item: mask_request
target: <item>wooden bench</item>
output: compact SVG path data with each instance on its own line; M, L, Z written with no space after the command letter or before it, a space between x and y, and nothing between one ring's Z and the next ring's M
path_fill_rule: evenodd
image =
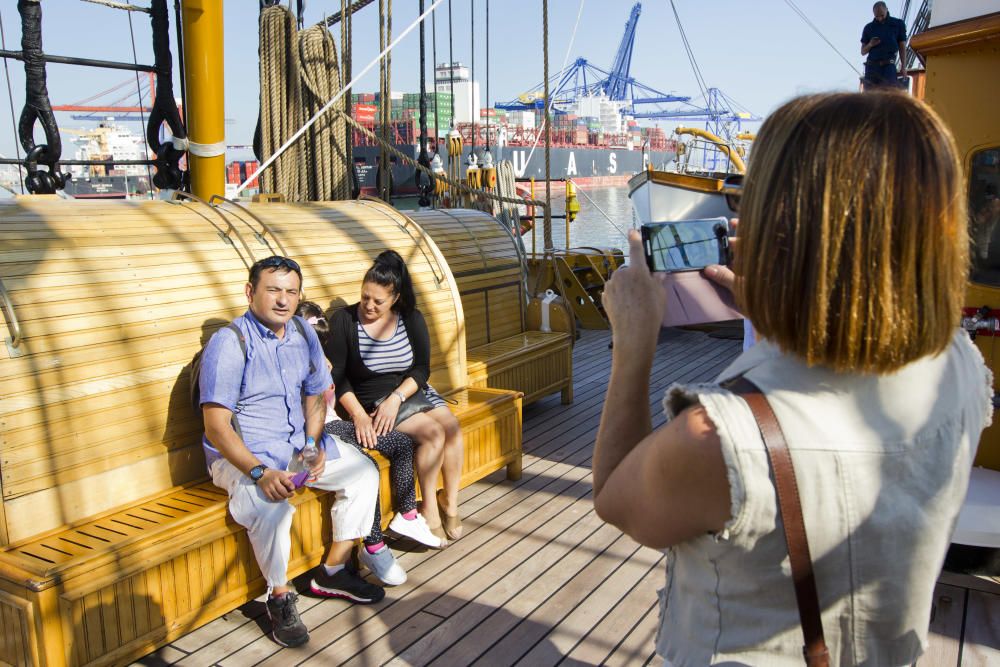
M572 335L567 332L527 330L525 310L528 297L524 264L520 244L506 228L489 215L478 211L457 209L411 213L411 218L430 234L452 268L460 291L466 326L468 384L472 386L513 389L523 392L525 405L558 391L564 403L571 403L573 396L572 369Z
M356 300L360 277L378 251L393 246L407 259L431 334L432 383L454 399L466 446L463 485L504 467L513 478L521 473L521 401L519 392L466 387L464 324L456 280L433 242L420 228L388 208L356 203L211 207L202 202L70 202L42 197L0 202L0 277L11 305L0 324L0 372L6 378L0 392L0 543L0 663L52 665L121 664L185 634L266 590L243 528L227 515L225 493L207 481L200 442L201 420L188 403L187 368L192 357L214 330L245 310L243 287L250 262L273 253L294 257L304 267L306 296L324 305ZM329 496L306 488L295 495L290 577L317 564L330 536Z

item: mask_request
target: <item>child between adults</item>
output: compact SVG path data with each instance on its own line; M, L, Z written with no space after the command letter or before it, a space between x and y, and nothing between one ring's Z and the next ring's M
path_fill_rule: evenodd
M443 548L442 540L432 533L425 519L417 510L413 461L413 440L405 434L394 430L378 437L373 448L390 461L390 483L396 507L396 512L388 527L391 532L432 548ZM390 579L399 580L399 573L390 576L389 570L394 570L388 564L384 566L372 561L388 560L383 554L391 555L382 535L380 506L377 502L371 535L364 538L365 550L359 552L359 559L386 584L391 583L379 572L384 572ZM354 446L363 454L374 461L366 448L359 444L353 421L340 419L334 409L336 402L333 385L324 392L327 410L325 431ZM325 350L329 337L329 325L320 306L313 302L305 301L300 303L297 313L313 327ZM402 583L405 579L405 572L393 561L402 574Z

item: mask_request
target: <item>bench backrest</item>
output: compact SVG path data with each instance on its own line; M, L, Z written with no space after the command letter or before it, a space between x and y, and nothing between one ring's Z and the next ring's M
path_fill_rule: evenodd
M466 340L469 349L516 335L525 331L525 275L518 240L494 218L480 211L461 209L413 212L411 218L431 234L451 267L459 288L466 321Z
M325 307L357 301L362 276L376 254L387 247L401 252L413 275L419 305L428 320L432 343L432 382L442 389L465 384L465 338L461 305L452 273L434 242L423 230L388 206L370 201L302 204L208 205L198 202L84 202L45 197L26 197L0 202L0 278L11 303L0 320L0 340L17 338L14 317L20 324L20 345L0 345L0 544L12 543L205 476L200 444L201 418L189 404L188 366L195 353L216 329L246 310L244 286L251 262L271 254L287 254L303 265L305 296Z

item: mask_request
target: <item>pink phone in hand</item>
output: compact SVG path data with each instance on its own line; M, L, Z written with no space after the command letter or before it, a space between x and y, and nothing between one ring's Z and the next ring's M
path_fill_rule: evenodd
M309 470L304 470L294 475L291 480L295 488L300 488L305 485L309 477Z

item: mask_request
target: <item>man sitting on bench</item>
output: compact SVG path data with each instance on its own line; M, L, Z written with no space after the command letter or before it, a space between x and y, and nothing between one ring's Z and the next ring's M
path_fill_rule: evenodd
M332 508L333 543L325 562L313 571L311 592L324 597L339 597L363 604L383 599L385 590L360 578L348 563L355 540L367 534L373 523L379 485L378 469L352 446L338 447L334 439L323 432L325 409L322 393L333 381L317 336L311 327L292 321L301 295L302 275L299 265L291 259L274 256L256 262L251 268L246 289L248 312L214 334L202 354L199 383L205 427L204 449L212 481L229 493L229 512L245 528L268 587L267 608L275 641L285 646L299 646L310 638L296 608L297 595L288 584L287 574L291 545L290 529L295 508L287 501L295 490L294 473L303 469L301 452L309 436L319 443L319 456L309 470L309 485L336 493Z

